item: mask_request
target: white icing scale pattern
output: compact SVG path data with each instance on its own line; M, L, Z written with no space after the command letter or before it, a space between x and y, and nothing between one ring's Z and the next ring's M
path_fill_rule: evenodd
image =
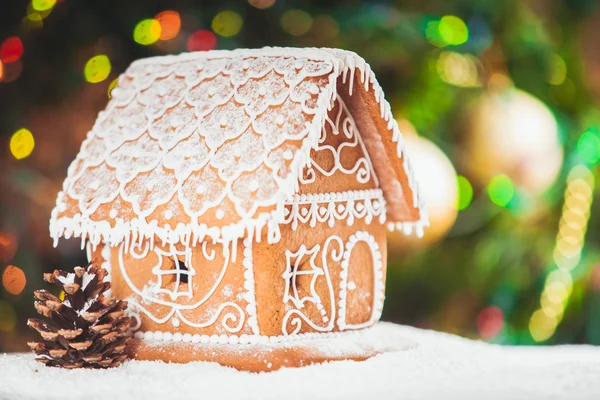
M228 241L245 236L249 229L256 230L257 241L263 226L268 227L268 241L278 240L278 224L284 221L284 205L297 193L304 168L320 169L309 159L311 149L323 150L323 127L329 123L335 134L347 136L351 146L363 146L346 107L342 106L334 124L326 117L338 99L336 81L349 82L351 96L355 73L360 74L360 81L380 105L380 110L408 177L408 187L401 190L413 192L414 207L420 210L419 221L390 221L393 228L398 222L414 226L418 234L427 222L400 134L381 89L367 63L354 53L330 49L287 49L268 48L256 50L214 51L153 58L134 62L122 76L105 111L101 113L70 168L51 218L50 228L53 238L76 236L95 245L101 242L115 246L122 242L159 238L164 244L197 243L207 236ZM359 181L372 178L372 168L367 156L354 166L342 166L338 151L334 169L355 173ZM402 193L384 193L384 196L398 196ZM334 171L321 169L321 173L329 174Z

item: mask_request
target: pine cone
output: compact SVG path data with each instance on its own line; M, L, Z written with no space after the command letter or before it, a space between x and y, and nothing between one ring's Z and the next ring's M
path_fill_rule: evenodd
M52 273L44 274L44 280L53 283L65 292L65 300L63 301L45 290L35 291L35 309L42 315L52 320L47 322L43 320L33 318L28 320L28 325L39 332L44 339L40 342L28 342L29 347L39 356L36 360L53 367L76 368L106 368L115 367L128 357L125 350L129 337L130 318L123 315L127 307L127 302L104 296L103 293L110 289L110 282L104 282L107 271L94 265L95 261L91 261L87 268L75 267L73 273L56 270Z

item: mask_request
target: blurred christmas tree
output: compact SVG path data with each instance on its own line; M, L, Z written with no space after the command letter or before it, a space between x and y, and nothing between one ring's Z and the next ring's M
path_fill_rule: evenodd
M25 320L34 313L31 303L33 289L41 286L41 273L61 264L85 263L77 241L62 241L55 250L47 234L47 220L67 168L121 73L133 59L166 53L267 46L323 46L350 49L364 57L374 69L400 121L428 198L432 226L420 244L397 234L390 236L390 255L385 319L511 344L582 342L600 344L600 267L595 266L599 251L594 207L596 165L600 160L600 40L595 30L600 22L600 6L593 0L540 0L328 1L257 0L208 2L184 1L115 1L35 0L0 4L0 126L1 144L0 254L3 288L0 297L0 351L24 349Z

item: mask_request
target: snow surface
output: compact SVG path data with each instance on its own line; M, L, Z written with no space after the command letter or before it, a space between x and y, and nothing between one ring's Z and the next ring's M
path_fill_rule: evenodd
M363 362L343 361L295 369L282 369L275 372L258 374L241 372L212 363L168 364L160 362L129 361L119 368L111 370L65 370L49 368L35 362L31 354L0 354L0 399L263 399L428 399L600 399L600 347L586 346L529 347L502 347L469 340L446 334L380 322L377 326L355 337L362 344L396 349ZM336 339L328 339L332 348L336 348Z

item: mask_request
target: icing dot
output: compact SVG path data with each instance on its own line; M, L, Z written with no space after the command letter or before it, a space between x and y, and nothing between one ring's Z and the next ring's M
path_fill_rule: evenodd
M289 150L284 151L283 156L284 159L287 160L291 160L293 157L293 153L292 151L288 149Z
M178 318L173 318L172 320L172 324L174 327L178 327L180 324L180 322Z
M166 210L164 213L164 217L167 219L171 219L173 216L173 212L170 210Z
M111 209L111 211L109 213L110 218L114 219L115 217L116 219L117 214L117 210L113 209Z
M221 117L219 121L219 125L222 127L228 126L227 125L227 119L225 117Z
M216 212L216 215L217 219L223 219L225 215L225 214L224 210L220 209L219 208Z
M196 188L196 193L199 194L204 194L205 190L205 186L203 184L199 184Z
M282 115L278 115L276 119L276 123L278 126L282 126L284 124L285 120L283 116Z

